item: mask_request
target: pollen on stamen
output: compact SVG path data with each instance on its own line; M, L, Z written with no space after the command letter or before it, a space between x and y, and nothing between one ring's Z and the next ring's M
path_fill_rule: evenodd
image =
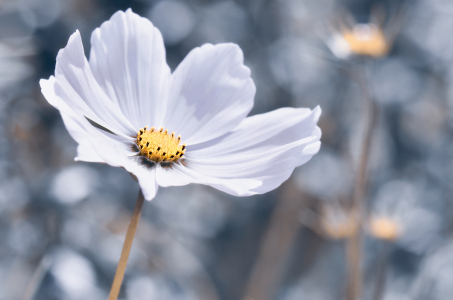
M150 160L157 163L162 162L177 162L182 157L186 150L186 144L180 145L181 137L179 134L176 138L175 132L168 133L170 132L162 127L157 130L153 126L148 131L147 126L139 130L136 140L136 143L139 147L140 151L139 155L146 157Z

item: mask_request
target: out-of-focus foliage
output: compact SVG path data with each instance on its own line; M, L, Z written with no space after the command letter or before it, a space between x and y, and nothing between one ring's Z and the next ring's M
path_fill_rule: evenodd
M356 71L365 65L369 92L380 110L378 124L373 136L366 202L369 209L366 219L363 262L365 299L369 299L375 290L378 270L383 258L387 266L383 299L450 299L453 285L453 256L451 234L453 215L453 65L453 2L441 0L388 1L318 0L265 0L229 1L189 0L136 1L78 0L2 0L0 4L0 300L23 299L25 293L34 294L37 300L67 299L71 300L106 299L119 257L125 233L139 188L125 170L103 165L73 162L77 148L64 127L59 113L46 102L40 92L38 80L53 75L57 51L65 46L70 34L79 28L88 56L90 33L116 11L129 8L150 19L162 32L166 43L168 63L173 70L191 49L205 43L233 42L240 45L257 87L253 115L286 106L314 108L318 103L324 111L319 124L323 131L321 151L307 164L296 170L290 180L271 193L247 198L235 198L203 186L162 188L154 200L145 204L125 278L121 299L245 299L249 291L265 291L268 299L294 300L298 299L335 300L344 297L346 282L345 241L356 229L351 221L349 211L365 124L363 95L355 77ZM397 20L400 25L387 54L377 59L336 57L329 42L338 31L336 21L368 23L375 7L385 12L383 26ZM286 227L287 220L296 220Z

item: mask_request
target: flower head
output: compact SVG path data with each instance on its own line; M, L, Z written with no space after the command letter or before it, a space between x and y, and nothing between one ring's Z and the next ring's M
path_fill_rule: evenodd
M344 39L348 45L351 52L360 55L375 57L385 56L389 50L389 44L387 41L382 29L374 24L370 23L368 24L356 24L352 30L345 29L342 35Z
M349 238L355 234L359 228L356 215L353 211L340 207L342 206L338 203L333 202L332 204L323 204L320 217L320 223L323 234L327 237L331 239L342 239Z
M400 237L401 233L400 225L395 219L383 217L374 216L370 218L369 225L369 230L371 234L375 237L379 239L393 241Z
M191 51L172 74L167 64L163 40L160 32L150 21L135 14L130 9L125 12L119 11L92 33L90 59L85 58L79 31L71 36L66 47L58 52L55 76L40 81L43 94L50 104L58 109L69 132L78 144L76 161L101 162L124 168L136 177L147 201L153 199L159 187L179 186L195 183L205 184L234 195L243 196L264 193L277 187L290 176L294 168L305 163L319 150L321 131L316 125L321 112L319 106L313 110L307 109L282 108L265 114L247 117L253 105L255 86L250 76L250 70L243 63L243 53L236 44L204 45Z
M343 27L341 31L334 34L332 38L328 43L334 54L341 58L345 58L354 55L366 56L376 58L384 56L389 52L391 44L386 37L382 29L374 24L370 23L368 24L355 24L353 28L351 29Z
M339 20L338 24L331 24L332 35L326 42L334 55L341 59L345 59L356 56L360 56L372 58L378 58L385 57L390 51L396 38L400 31L404 21L403 10L396 10L390 18L385 22L385 11L376 6L371 12L369 23L357 23L352 15L349 11L345 10Z

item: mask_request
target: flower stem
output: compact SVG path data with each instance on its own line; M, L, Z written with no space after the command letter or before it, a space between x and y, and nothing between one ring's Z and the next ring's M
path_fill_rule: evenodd
M245 290L243 300L269 300L275 298L275 294L283 274L282 270L288 255L293 245L298 232L301 226L299 219L299 212L308 204L309 198L304 195L300 196L299 191L295 185L288 182L282 187L282 194L278 197L276 205L271 215L268 227L264 233L261 242L258 254Z
M26 288L22 300L32 300L34 299L39 288L46 274L50 267L53 260L53 258L49 255L51 254L45 254L42 258L40 262L32 276L30 282Z
M359 82L363 93L364 103L366 107L365 112L365 117L367 120L367 126L361 149L359 164L357 173L356 184L354 192L352 212L356 220L356 230L349 240L347 250L347 254L349 274L349 278L347 296L347 300L356 300L360 298L362 291L362 274L361 270L362 252L362 229L363 219L365 212L365 200L367 180L367 173L368 161L371 147L372 135L377 119L377 109L368 91L366 76L366 71L365 66Z
M374 293L373 300L380 300L383 298L384 294L387 269L388 258L390 250L390 244L387 242L385 242L381 251L381 254L379 260L378 259L376 285Z
M140 217L144 201L144 197L142 191L140 190L137 200L127 232L120 259L117 268L110 292L108 300L117 300L119 294L128 260L131 248L134 238L137 227Z

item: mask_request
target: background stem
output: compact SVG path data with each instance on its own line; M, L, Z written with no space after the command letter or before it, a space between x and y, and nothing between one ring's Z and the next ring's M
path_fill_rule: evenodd
M373 132L377 118L377 111L374 103L369 94L366 76L366 66L364 65L362 74L358 79L363 95L365 107L365 119L369 121L366 124L366 129L361 149L360 158L357 174L356 183L353 199L352 216L355 217L356 225L355 233L350 237L347 248L347 256L349 272L349 278L347 296L347 300L357 300L361 296L362 290L362 274L361 270L362 252L362 231L363 219L365 212L364 198L366 193L368 160L370 152Z
M124 276L125 271L129 255L134 238L141 213L144 201L144 197L141 190L140 190L130 223L127 231L126 236L121 255L117 268L110 292L108 300L117 300L120 290Z
M388 258L390 251L390 246L389 242L385 241L381 253L380 257L378 261L377 270L377 277L373 300L380 300L383 298L384 294L386 279L387 268Z
M269 300L275 298L275 293L282 275L283 267L299 230L301 226L299 219L300 212L307 204L307 196L301 195L297 187L289 182L284 185L282 194L279 197L275 207L272 213L268 227L264 233L261 242L259 254L253 267L250 278L245 289L243 300Z
M42 258L39 264L34 272L30 281L28 285L25 290L25 292L22 298L22 300L30 300L34 299L39 288L46 274L50 267L53 260L53 258L51 258L50 254L45 254Z

